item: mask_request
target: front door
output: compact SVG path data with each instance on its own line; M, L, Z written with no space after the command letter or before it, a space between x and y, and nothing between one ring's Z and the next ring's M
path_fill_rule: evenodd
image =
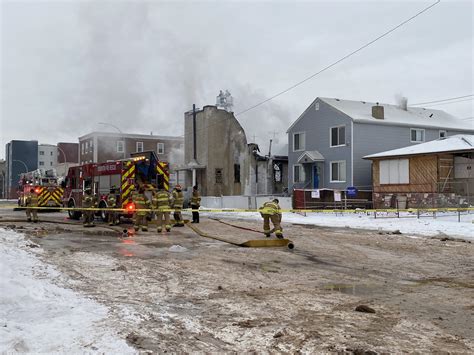
M314 164L312 168L313 170L312 177L313 175L313 189L319 189L319 173L318 168L316 164Z

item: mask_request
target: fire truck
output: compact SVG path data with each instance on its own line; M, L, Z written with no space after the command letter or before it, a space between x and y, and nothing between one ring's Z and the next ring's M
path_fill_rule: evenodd
M38 196L38 207L61 207L62 203L63 189L58 183L58 179L54 169L48 170L38 169L33 171L21 174L18 187L18 207L26 207L26 198L32 187Z
M93 195L99 196L98 208L103 209L107 208L107 196L110 192L111 187L115 187L117 198L117 205L124 210L121 215L128 218L132 217L135 208L131 198L133 189L142 186L149 188L153 184L156 186L163 186L167 191L169 188L169 167L167 162L161 162L153 151L144 151L146 152L134 153L129 158L103 163L91 163L69 168L64 184L65 189L63 199L63 205L72 208L81 208L82 203L82 199L87 189L91 189ZM81 212L77 210L68 210L69 218L78 220L81 216ZM100 210L95 214L106 221L106 210Z

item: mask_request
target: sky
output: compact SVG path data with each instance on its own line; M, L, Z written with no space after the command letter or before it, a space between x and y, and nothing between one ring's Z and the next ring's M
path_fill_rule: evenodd
M41 143L78 142L78 137L97 130L114 131L114 127L98 124L102 122L113 124L126 133L182 135L184 130L184 114L194 103L199 107L214 104L219 91L228 89L234 97L234 112L240 112L289 87L337 60L412 16L435 1L191 1L64 1L1 1L1 45L0 158L4 158L5 144L13 139L37 140ZM287 141L286 130L317 96L388 103L395 103L400 96L408 97L408 104L473 94L473 32L474 5L472 1L449 1L445 0L381 40L282 96L237 117L246 131L248 141L256 141L266 153L270 139L280 144ZM433 106L460 118L473 117L473 100ZM474 120L465 120L467 126L474 126Z

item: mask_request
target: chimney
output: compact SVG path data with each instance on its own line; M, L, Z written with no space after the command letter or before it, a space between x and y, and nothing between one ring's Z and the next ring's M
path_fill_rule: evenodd
M403 110L407 111L407 107L408 99L406 97L402 97L400 100L400 108Z
M377 119L384 119L384 108L383 106L379 106L377 101L377 105L376 106L372 106L372 116Z

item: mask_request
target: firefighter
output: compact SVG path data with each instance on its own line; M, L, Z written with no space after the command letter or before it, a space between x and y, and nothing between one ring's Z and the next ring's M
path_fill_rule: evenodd
M179 184L177 184L173 190L172 196L173 198L172 202L172 206L174 210L174 215L175 222L174 226L179 227L184 227L184 222L182 216L181 211L183 207L184 197L183 193Z
M170 204L171 200L169 192L165 190L163 186L160 185L157 192L154 194L153 201L153 205L157 218L157 232L161 234L163 227L163 222L165 228L167 232L171 232L170 217Z
M198 190L198 186L196 184L193 188L191 200L192 217L192 223L199 223L199 214L198 210L200 206L201 198L201 197Z
M116 187L112 186L110 190L110 192L107 197L107 204L108 208L114 209L118 207L117 206ZM107 214L108 218L108 222L110 226L119 224L120 223L120 219L119 214L115 211L108 211Z
M148 230L147 211L143 210L148 209L149 205L149 201L145 197L145 193L144 195L145 190L143 186L140 186L137 193L133 194L132 196L136 211L135 216L134 227L135 231L139 231L140 227L143 232L147 232Z
M96 196L92 195L92 191L89 187L85 191L85 195L83 196L82 203L82 207L86 209L84 210L83 211L83 223L84 227L93 227L95 226L94 221L94 217L95 211L90 208L95 208L97 205L97 200Z
M277 238L283 238L281 223L282 215L280 211L279 200L275 199L264 203L262 207L259 209L264 221L264 225L263 227L265 236L269 238L274 231ZM271 231L270 229L270 220L274 227Z
M38 223L38 218L37 214L38 210L34 207L38 207L38 197L33 188L32 188L28 194L26 196L26 207L27 205L26 211L27 221L29 222L33 221L34 223Z

